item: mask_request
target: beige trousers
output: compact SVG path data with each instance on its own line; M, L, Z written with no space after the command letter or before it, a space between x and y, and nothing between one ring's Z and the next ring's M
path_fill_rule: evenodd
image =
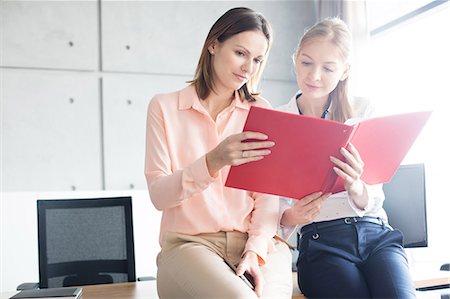
M236 298L258 298L255 292L244 283L224 261L224 257L237 266L241 258L247 239L247 234L234 231L195 235L195 236L173 233L168 233L157 259L158 270L157 275L157 286L158 294L161 299L170 298L206 298L210 299L219 298L231 299ZM262 298L275 298L280 299L292 297L292 273L291 266L292 258L291 253L287 245L279 241L275 241L276 250L268 255L266 263L261 268L265 281Z

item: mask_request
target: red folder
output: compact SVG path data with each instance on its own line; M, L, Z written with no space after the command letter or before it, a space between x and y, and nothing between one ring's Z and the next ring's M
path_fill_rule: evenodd
M271 149L271 154L259 161L248 163L238 166L232 166L225 185L230 187L300 199L307 195L317 191L337 193L345 190L342 179L338 177L332 169L334 165L328 157L333 156L345 161L339 150L350 142L357 148L365 164L362 179L368 184L375 184L388 182L392 177L432 113L428 111L409 113L373 118L361 121L353 126L329 120L277 111L256 107L251 107L243 130L260 132L269 136L268 140L274 141L275 145Z

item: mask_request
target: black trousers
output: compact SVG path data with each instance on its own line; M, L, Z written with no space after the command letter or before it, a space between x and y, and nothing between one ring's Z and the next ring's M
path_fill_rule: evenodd
M297 263L299 275L298 279L299 287L308 298L416 298L414 286L410 274L406 255L402 246L403 237L401 232L383 224L380 219L365 217L361 218L353 217L323 222L313 223L302 228L298 246L300 251Z

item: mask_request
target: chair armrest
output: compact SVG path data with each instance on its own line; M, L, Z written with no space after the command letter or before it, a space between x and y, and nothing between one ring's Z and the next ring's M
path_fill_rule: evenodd
M142 277L138 277L137 280L138 281L147 281L156 280L156 278L152 276L146 276Z
M39 283L35 283L33 282L31 283L23 283L18 286L17 287L16 289L17 291L26 290L38 289L39 287Z
M447 264L443 264L440 268L440 270L450 271L450 263L445 263Z

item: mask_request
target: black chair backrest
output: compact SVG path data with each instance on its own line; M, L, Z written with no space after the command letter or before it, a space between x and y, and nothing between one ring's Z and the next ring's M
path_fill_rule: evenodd
M39 283L40 288L48 288L68 286L110 283L135 281L135 265L133 227L131 197L115 197L111 198L37 200L38 217Z
M385 195L385 200L383 206L388 216L389 225L403 232L404 238L404 248L424 247L428 247L426 207L426 195L425 172L425 168L424 164L407 164L400 166L390 182L384 184L383 188Z

